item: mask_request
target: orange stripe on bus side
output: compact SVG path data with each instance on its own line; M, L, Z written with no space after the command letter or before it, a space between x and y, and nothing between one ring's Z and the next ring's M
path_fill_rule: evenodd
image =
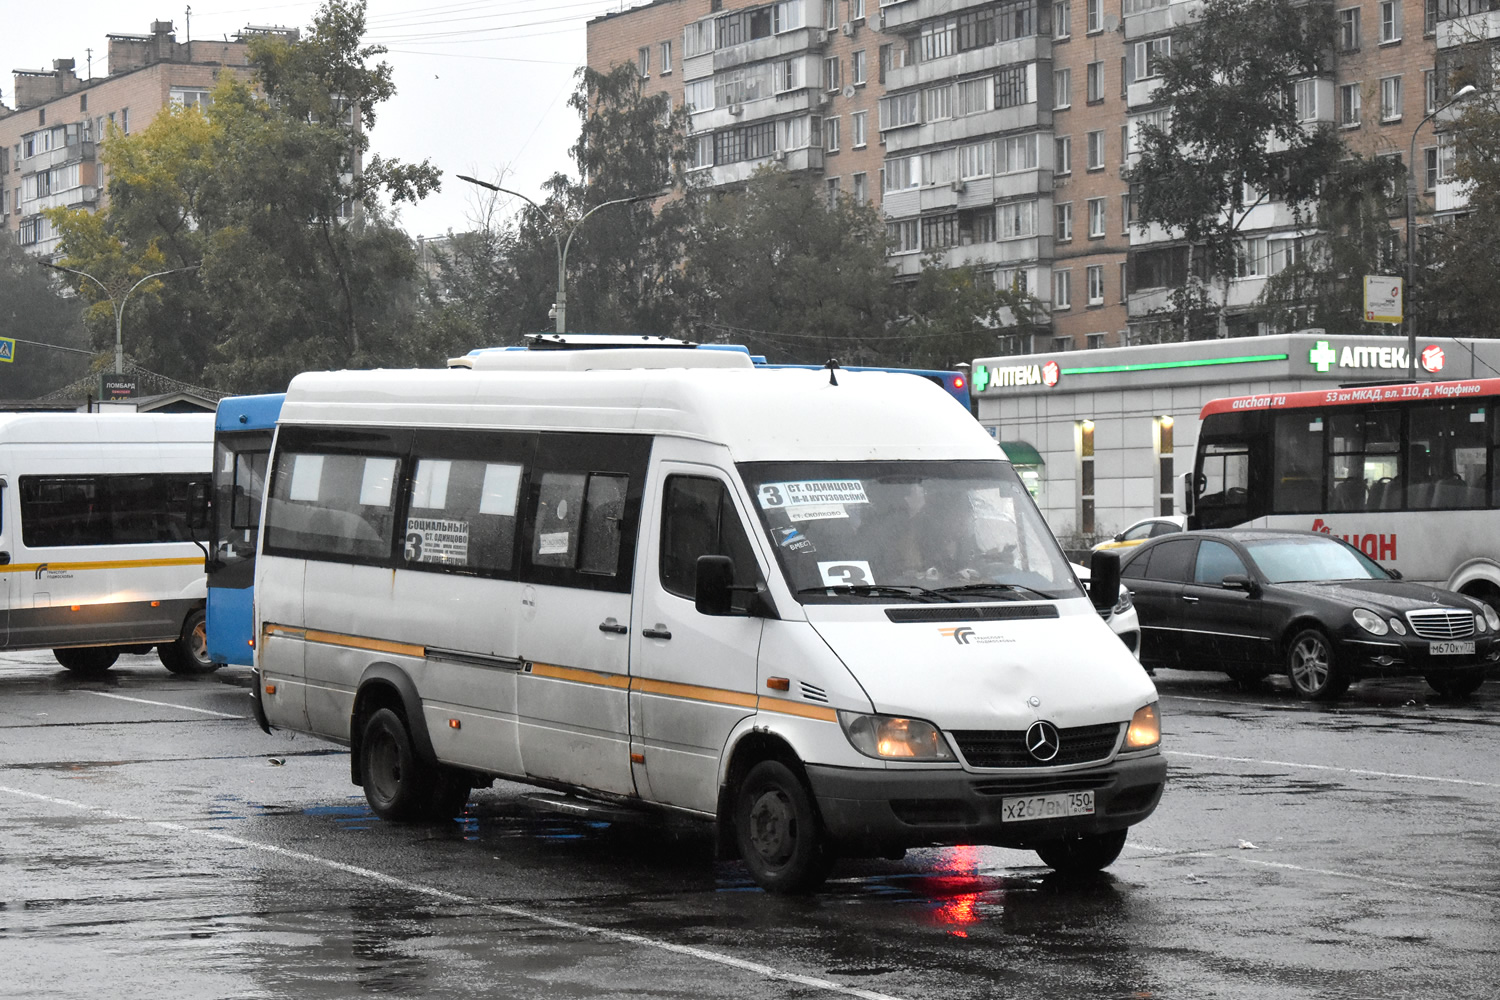
M749 709L756 708L757 696L754 694L694 685L640 678L632 678L631 690L640 692L734 706Z
M536 676L612 688L629 688L630 678L625 675L615 674L570 667L533 662L529 672Z
M8 573L35 572L43 567L52 572L61 572L108 569L124 569L178 566L202 566L204 561L202 556L196 557L131 560L120 560L77 562L52 562L21 564L19 563L0 566L0 573Z

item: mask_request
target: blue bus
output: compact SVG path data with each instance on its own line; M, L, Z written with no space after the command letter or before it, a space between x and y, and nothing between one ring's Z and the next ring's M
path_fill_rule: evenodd
M471 350L466 357L470 358L490 352L548 349L585 349L607 347L651 348L656 347L674 348L693 347L704 350L722 350L750 354L747 346L734 344L707 344L649 335L575 334L549 334L528 334L525 345ZM906 368L883 366L840 366L845 370L912 374L929 380L941 387L968 411L972 413L968 377L961 371ZM752 363L757 367L770 369L782 368L822 369L827 365L778 363L769 362L764 355L750 355ZM457 359L449 365L462 366L462 359Z
M273 434L284 398L283 393L261 395L226 397L219 402L214 432L213 505L214 550L207 564L207 639L209 659L217 665L251 665L253 650L253 589L258 525Z

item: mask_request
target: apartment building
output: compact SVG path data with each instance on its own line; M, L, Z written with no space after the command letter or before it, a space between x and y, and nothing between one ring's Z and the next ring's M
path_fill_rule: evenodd
M14 109L0 104L0 226L27 251L43 258L54 254L60 238L42 212L53 206L97 210L107 203L107 176L98 151L111 123L127 135L146 126L162 109L175 105L206 105L221 72L227 71L248 75L248 39L255 34L278 33L295 40L296 29L246 28L232 40L176 41L172 21L156 21L146 35L108 34L108 76L79 79L74 58L55 59L51 70L15 70Z
M1132 343L1187 277L1188 249L1170 233L1135 223L1126 171L1142 124L1170 125L1159 99L1159 63L1202 0L784 0L774 3L721 0L658 0L588 23L588 63L599 71L633 60L649 88L691 108L692 167L715 185L735 184L768 162L815 175L834 190L879 204L887 220L898 274L914 275L929 252L950 266L973 261L993 273L998 284L1025 289L1051 308L1051 340L1003 345L1014 353L1112 347ZM1290 82L1303 121L1335 123L1351 149L1405 159L1414 130L1447 93L1435 68L1438 45L1500 34L1491 0L1335 0L1339 31L1325 76ZM1263 333L1245 316L1271 275L1293 261L1310 232L1284 203L1259 206L1246 224L1242 273L1229 286L1227 337ZM1448 155L1429 128L1418 141L1417 164L1422 216L1462 209Z

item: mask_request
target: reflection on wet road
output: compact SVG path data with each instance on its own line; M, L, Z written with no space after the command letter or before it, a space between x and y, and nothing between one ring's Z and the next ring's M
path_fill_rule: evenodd
M348 779L348 754L310 740L265 736L244 718L244 673L178 679L129 656L102 682L78 683L39 655L5 654L0 667L0 996L354 997L358 996L781 997L1485 997L1498 979L1500 778L1493 766L1497 692L1446 703L1405 682L1356 686L1336 709L1304 706L1277 683L1246 694L1198 674L1159 675L1172 780L1160 811L1133 834L1123 858L1098 880L1060 881L1028 853L973 847L911 851L904 860L844 862L817 897L784 900L758 891L738 864L714 861L712 841L700 827L560 811L554 794L505 783L475 793L463 814L444 824L398 827L375 818Z

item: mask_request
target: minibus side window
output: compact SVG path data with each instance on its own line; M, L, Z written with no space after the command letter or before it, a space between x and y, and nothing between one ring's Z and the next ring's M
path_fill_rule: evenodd
M616 572L619 558L621 530L628 487L628 476L615 474L595 473L589 475L586 493L579 570L584 573L612 575Z
M408 568L482 573L488 575L508 573L514 568L518 495L524 467L519 464L423 457L416 462L403 536L404 560Z
M663 588L674 595L691 600L695 597L697 558L703 555L727 555L734 561L735 585L754 586L759 578L757 563L746 533L724 485L718 479L677 475L668 478L665 488L659 574ZM738 612L745 612L752 597L751 591L735 591L731 607Z
M297 452L283 452L276 466L269 515L267 548L292 549L312 555L350 557L383 562L389 559L394 526L395 477L398 463L395 457Z
M583 513L584 488L588 477L583 473L545 472L540 479L540 491L534 531L532 559L534 565L564 568L572 568L575 564Z
M87 476L52 477L22 476L20 482L22 533L25 545L32 548L54 546L107 544L109 540L109 524L103 502L104 491L101 477Z

